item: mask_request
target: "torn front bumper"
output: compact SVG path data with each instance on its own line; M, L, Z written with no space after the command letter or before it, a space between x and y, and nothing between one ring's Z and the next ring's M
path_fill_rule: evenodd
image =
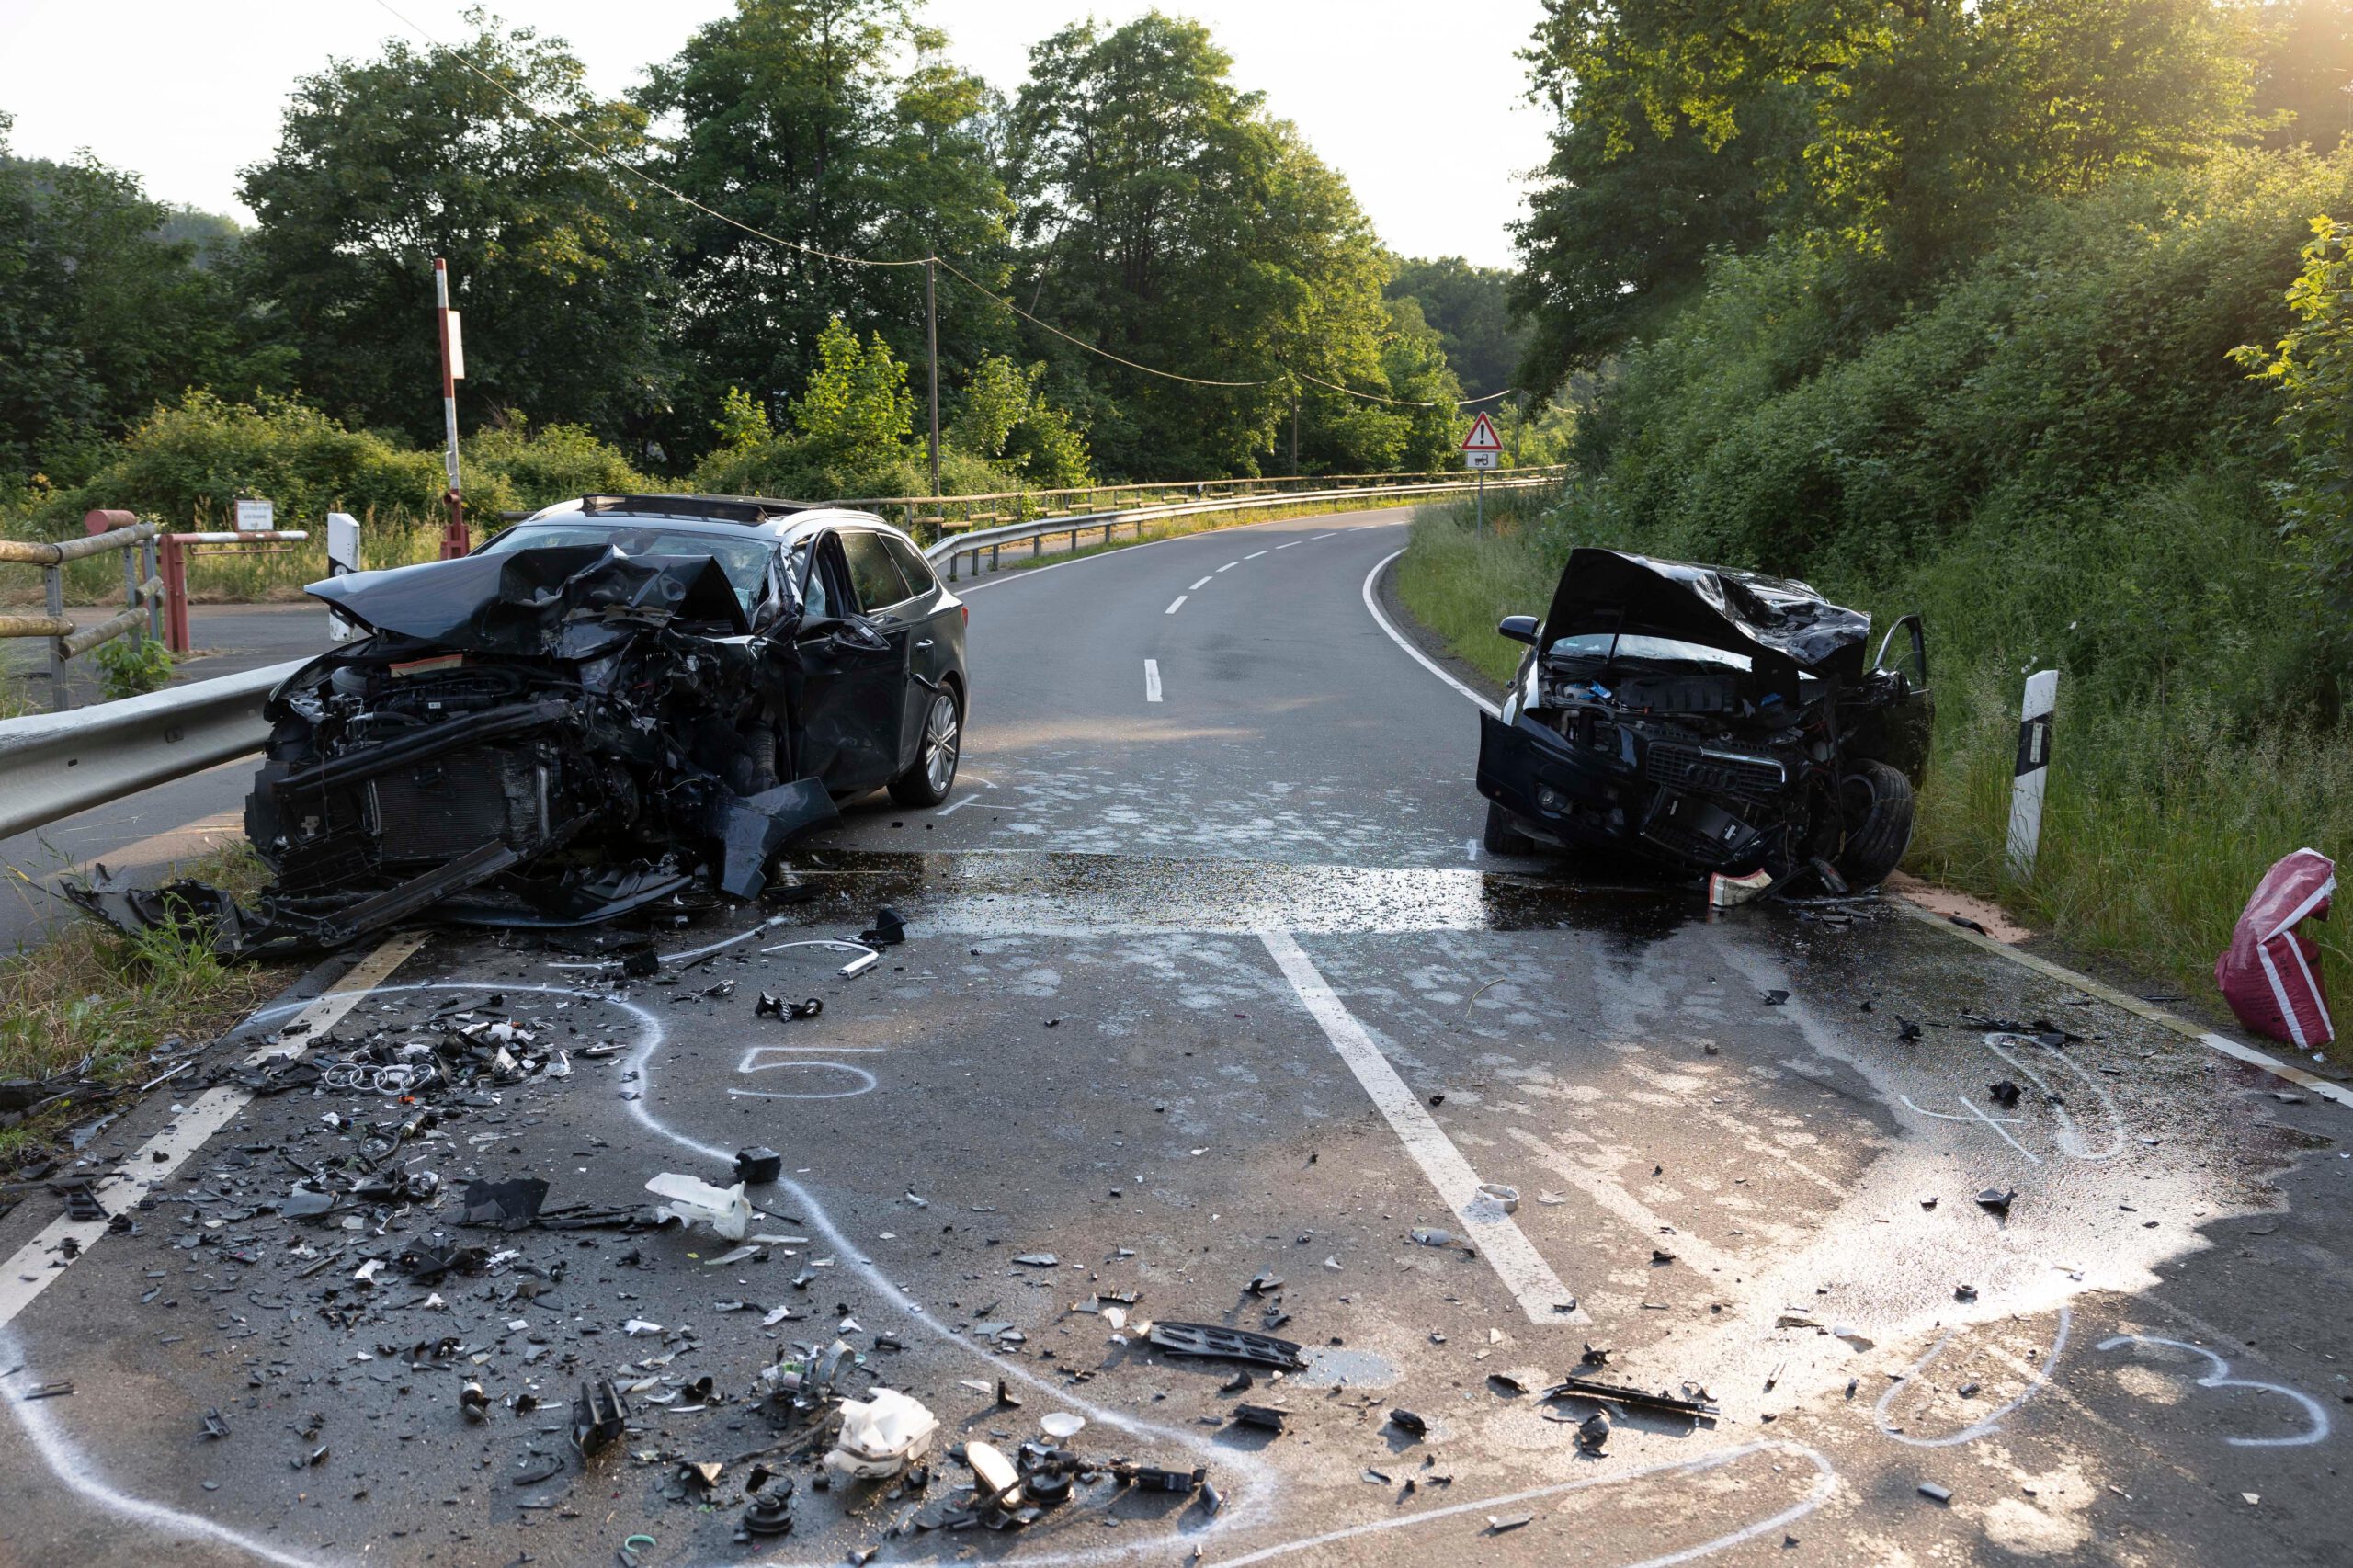
M1779 764L1767 758L1654 739L1625 724L1594 724L1581 744L1521 712L1510 723L1483 714L1477 789L1509 815L1522 833L1557 847L1616 847L1694 872L1747 871L1763 863L1768 835L1743 815L1743 807L1768 804L1788 786Z

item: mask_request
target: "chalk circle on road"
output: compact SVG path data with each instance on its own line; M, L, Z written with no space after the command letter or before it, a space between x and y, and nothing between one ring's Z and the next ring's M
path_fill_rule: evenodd
M820 1073L838 1075L850 1081L845 1085L836 1081L833 1085L795 1090L757 1090L732 1087L727 1091L731 1096L790 1100L821 1100L853 1097L873 1091L879 1085L873 1074L854 1065L824 1061L787 1061L762 1064L761 1068L745 1071ZM792 1079L784 1082L824 1084L826 1080Z

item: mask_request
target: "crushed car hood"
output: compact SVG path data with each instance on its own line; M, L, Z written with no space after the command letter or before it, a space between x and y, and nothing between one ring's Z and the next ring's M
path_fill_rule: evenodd
M741 603L723 571L710 557L626 555L606 545L541 547L344 575L311 585L307 592L372 631L392 633L459 651L515 654L580 653L583 633L622 617L642 623L649 616L709 626L716 635L743 635L750 630Z
M1667 637L1777 662L1785 661L1808 673L1851 681L1861 677L1870 616L1832 604L1802 582L1719 567L1661 560L1602 548L1582 547L1571 552L1546 615L1540 645L1548 649L1563 636L1621 631Z

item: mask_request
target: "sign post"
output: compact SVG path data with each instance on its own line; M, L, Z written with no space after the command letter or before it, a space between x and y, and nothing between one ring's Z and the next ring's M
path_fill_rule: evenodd
M1472 427L1461 445L1467 469L1477 472L1479 475L1475 508L1475 526L1477 533L1483 534L1483 487L1485 472L1498 468L1502 445L1498 435L1488 415L1483 410L1475 416Z
M467 554L471 543L464 522L460 496L459 438L453 383L465 376L460 313L449 307L446 258L436 256L433 266L441 364L446 446L445 461L448 513L440 557L448 560Z

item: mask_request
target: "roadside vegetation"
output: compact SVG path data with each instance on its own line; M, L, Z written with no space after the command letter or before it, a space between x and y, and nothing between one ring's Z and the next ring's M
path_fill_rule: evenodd
M1563 307L1548 330L1590 368L1574 445L1579 472L1562 504L1472 540L1458 512L1422 519L1398 585L1405 605L1483 669L1501 676L1518 650L1492 634L1499 614L1540 611L1569 549L1591 542L1796 576L1881 619L1918 608L1928 625L1938 737L1909 866L1926 877L1988 896L2068 943L2211 997L2212 961L2261 873L2292 848L2353 851L2353 738L2344 727L2353 539L2346 412L2353 384L2345 237L2330 215L2353 213L2353 149L2323 152L2285 141L2247 88L2268 34L2213 34L2214 8L2087 0L2071 8L2147 22L2140 65L2196 84L2186 97L2085 87L2146 154L2041 188L1971 189L1974 223L1954 228L1903 206L1906 181L1810 163L1853 99L1808 108L1799 85L1734 108L1738 140L1789 134L1779 115L1799 114L1798 165L1816 185L1756 207L1755 229L1658 276L1638 312ZM2003 865L2018 708L2025 675L2061 671L2051 789L2035 875L2014 881ZM1908 142L1911 185L1960 177L1959 153L1922 135ZM2313 926L2339 994L2353 982L2353 947L2343 931ZM1702 176L1731 177L1686 143L1672 150ZM1663 9L1638 5L1626 15L1662 27ZM2025 25L1989 5L1984 24ZM1870 47L1902 49L1902 28Z
M61 1094L76 1085L109 1085L153 1076L159 1051L167 1057L175 1041L193 1046L209 1040L287 984L298 967L280 963L222 963L194 926L153 929L135 937L119 935L90 920L73 918L40 946L0 959L0 1081L34 1080ZM175 869L177 874L217 885L241 897L258 890L267 877L249 846L236 843L192 858ZM44 1124L37 1118L0 1131L0 1160Z

